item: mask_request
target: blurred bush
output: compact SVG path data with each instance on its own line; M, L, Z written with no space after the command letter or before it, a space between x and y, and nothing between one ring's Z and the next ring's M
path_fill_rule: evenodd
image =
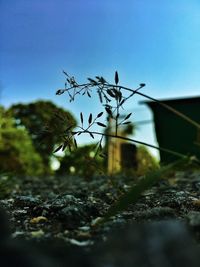
M146 147L141 145L137 147L137 163L138 161L137 175L143 175L150 171L155 170L159 167L159 165L158 161L149 151Z
M72 152L67 151L64 157L60 159L60 167L57 172L58 175L76 175L81 176L87 179L95 175L97 175L101 174L105 172L104 162L103 158L99 157L100 156L94 157L96 149L96 145L94 144L90 144L88 145L80 146L75 150L71 153Z
M35 149L42 159L43 163L45 167L45 173L47 174L51 173L51 160L55 146L59 144L63 141L63 137L66 133L66 129L70 126L75 126L76 122L74 118L70 112L58 107L53 103L49 101L44 101L40 100L32 103L24 104L17 104L10 107L8 112L15 118L15 125L19 130L22 126L26 129L31 139Z
M4 108L0 107L0 171L12 173L19 175L39 175L43 173L43 165L42 160L40 156L36 151L34 147L31 139L28 133L25 128L21 127L22 128L16 128L14 124L14 120L10 114L6 112Z
M0 199L6 199L4 198L9 197L10 193L18 189L19 185L18 186L19 180L16 176L11 175L13 174L4 173L0 173Z
M58 157L60 164L60 168L55 172L59 175L72 175L81 176L87 178L89 178L95 175L103 174L107 174L107 166L105 163L105 159L100 157L94 157L96 145L94 144L91 144L79 147L72 152L66 151L65 157ZM159 164L157 160L149 151L145 146L137 146L137 169L126 169L118 174L123 174L132 177L137 177L145 174L150 171L155 170L159 168Z

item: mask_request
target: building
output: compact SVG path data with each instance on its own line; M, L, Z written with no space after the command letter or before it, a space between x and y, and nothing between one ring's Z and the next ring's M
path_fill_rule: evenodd
M112 137L108 137L107 140L107 152L108 150L107 164L108 174L110 175L125 171L129 169L136 169L137 167L136 153L137 151L136 145L121 139ZM114 128L112 125L112 121L110 120L108 124L108 133L112 135L116 135L115 134L113 130ZM118 136L125 136L123 132L118 132Z
M150 108L153 113L155 129L156 136L159 146L165 148L181 153L185 155L194 155L200 158L200 97L192 97L188 98L184 98L170 99L158 100L165 105L152 101L147 101L141 102L146 104ZM160 156L161 162L171 162L177 159L177 157L166 152L160 151ZM173 110L176 110L183 115L177 115ZM191 119L193 123L189 122ZM172 108L171 110L167 106Z

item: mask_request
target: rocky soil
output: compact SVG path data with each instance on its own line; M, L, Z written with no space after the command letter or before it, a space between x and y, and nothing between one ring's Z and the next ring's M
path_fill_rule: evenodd
M0 220L0 232L1 236L0 247L0 259L4 266L68 266L72 267L87 266L102 267L159 266L199 266L200 258L200 171L177 171L159 182L149 190L145 191L136 203L131 205L124 211L103 224L97 225L98 221L112 204L136 182L133 178L125 179L120 177L99 177L95 179L87 180L77 177L56 177L15 179L12 183L12 189L1 195L0 205L1 209ZM0 179L10 179L8 176Z

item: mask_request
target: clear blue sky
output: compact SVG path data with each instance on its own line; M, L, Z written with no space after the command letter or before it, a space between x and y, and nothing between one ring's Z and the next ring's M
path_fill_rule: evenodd
M86 114L99 111L99 107L95 101L89 103L85 98L69 105L65 95L55 96L56 88L63 88L64 82L63 69L74 75L81 81L90 76L101 75L111 81L115 70L119 71L121 84L134 88L139 83L143 82L148 85L142 91L156 98L164 98L199 95L200 85L200 0L170 0L166 1L154 0L37 0L0 0L0 76L1 104L8 106L17 102L28 102L38 99L49 99L77 114L83 110ZM141 98L136 97L129 105L128 109L135 109L134 120L150 119L151 115L147 109L138 103ZM154 143L153 137L150 126L146 125L137 132L138 139Z

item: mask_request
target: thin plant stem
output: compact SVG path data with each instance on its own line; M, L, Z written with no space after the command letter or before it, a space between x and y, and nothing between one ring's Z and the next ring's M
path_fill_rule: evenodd
M187 156L181 153L168 149L162 147L158 147L141 141L126 137L117 135L117 136L115 135L102 133L94 131L91 131L93 132L89 132L95 135L99 135L111 138L115 138L128 141L133 142L138 144L147 146L155 149L161 151L171 154L180 158L187 158ZM90 131L85 131L85 130L81 133L87 133Z
M125 90L129 91L133 93L131 96L134 94L134 93L144 97L159 104L165 108L169 110L177 115L183 119L199 129L200 129L200 124L193 120L191 118L179 111L166 104L161 101L147 95L142 93L137 90L132 89L122 86L119 87ZM110 86L115 86L111 84L110 84ZM130 96L127 98L128 99Z
M135 94L142 96L145 98L155 102L172 112L186 121L197 128L200 129L200 124L189 117L181 112L166 104L161 101L147 95L138 91L141 87L137 88L136 90L132 89L129 88L124 86L111 84L105 84L106 88L114 87L120 89L120 88L125 90L126 91L132 92L132 93L128 98L127 96L126 101ZM62 89L63 92L72 90L75 87L70 87L66 89ZM76 87L83 87L88 86L88 84L81 84ZM95 86L101 85L101 83L97 83ZM95 85L91 85L91 89L93 86Z
M117 107L116 106L117 112L116 117L115 132L116 137L118 134L118 124L119 110L119 99L117 95L116 101ZM118 92L120 92L120 87L117 87L116 90L118 89Z

